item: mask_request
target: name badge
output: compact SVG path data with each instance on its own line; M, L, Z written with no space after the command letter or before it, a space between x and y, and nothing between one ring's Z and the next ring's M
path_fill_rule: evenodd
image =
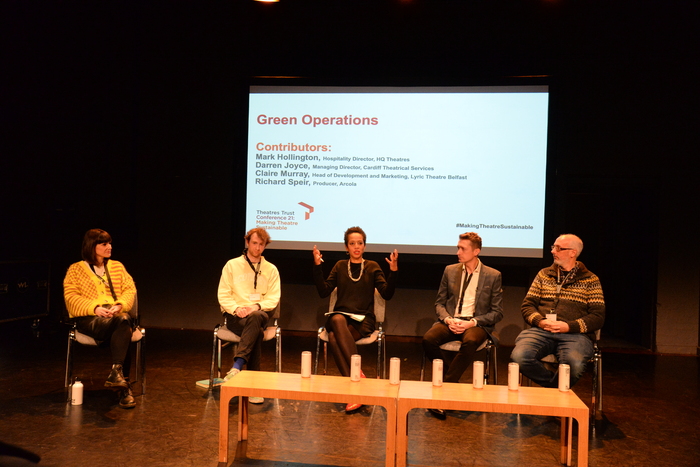
M249 300L253 302L257 302L261 300L261 294L259 293L253 293L249 294Z
M555 313L547 313L546 315L546 319L554 321L558 320L557 319L557 314Z

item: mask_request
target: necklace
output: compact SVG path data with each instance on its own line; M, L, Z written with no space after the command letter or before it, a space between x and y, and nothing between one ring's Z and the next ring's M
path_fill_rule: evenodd
M104 263L100 266L94 265L90 265L91 268L96 275L101 278L105 273L105 265Z
M363 259L362 259L360 271L360 273L357 279L353 278L351 271L351 262L352 261L348 260L348 274L351 280L355 282L358 282L361 278L363 273L365 260Z

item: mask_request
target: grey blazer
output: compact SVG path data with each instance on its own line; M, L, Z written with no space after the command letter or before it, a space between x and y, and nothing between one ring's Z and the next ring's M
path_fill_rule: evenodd
M484 328L487 332L492 333L496 323L503 319L502 302L502 281L501 272L482 263L476 291L474 316L479 326ZM447 266L444 271L435 303L435 309L438 319L443 322L446 318L454 316L456 307L458 303L462 277L462 264L458 263Z

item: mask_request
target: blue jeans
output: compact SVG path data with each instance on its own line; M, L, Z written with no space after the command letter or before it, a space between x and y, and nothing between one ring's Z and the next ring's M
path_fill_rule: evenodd
M550 354L555 354L560 364L568 364L570 368L570 387L575 384L585 371L587 363L592 358L594 351L592 340L585 334L552 333L539 328L531 328L522 331L516 339L514 349L511 355L511 360L519 364L521 373L536 383L544 387L558 387L558 377L557 372L552 372L539 360Z

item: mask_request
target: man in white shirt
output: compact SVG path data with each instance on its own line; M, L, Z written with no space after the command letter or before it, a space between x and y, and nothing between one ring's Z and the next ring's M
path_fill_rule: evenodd
M228 261L223 269L218 290L218 298L222 312L228 313L227 327L241 337L234 360L234 366L223 380L228 380L240 372L245 365L248 370L259 370L263 332L280 299L281 289L279 274L277 268L262 256L265 247L271 242L269 234L263 228L256 228L249 231L245 237L246 248L241 256Z
M482 239L477 233L469 232L459 236L457 256L459 263L450 265L445 268L436 299L435 310L438 320L423 337L423 346L427 359L444 359L444 382L459 382L464 371L472 364L477 348L485 342L494 329L496 323L502 319L502 280L500 272L483 264L478 257L482 246ZM463 341L459 351L451 361L445 359L440 345L453 340ZM439 416L444 414L436 410L432 412Z

